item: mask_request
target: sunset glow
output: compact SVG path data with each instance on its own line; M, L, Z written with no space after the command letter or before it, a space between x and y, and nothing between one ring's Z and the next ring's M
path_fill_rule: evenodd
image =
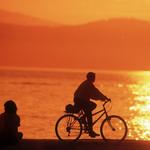
M130 86L130 88L135 96L134 101L134 105L128 109L136 114L136 116L132 118L131 124L135 127L134 130L135 131L131 131L131 135L129 136L134 135L138 137L136 139L150 140L150 116L149 118L150 110L150 83L149 74L150 72L142 72L138 74L137 75L137 79L134 79L139 83L132 86ZM140 75L141 75L143 74L145 78L143 78L140 82L139 79Z
M148 0L106 0L74 0L55 0L57 1L51 0L12 0L14 1L6 0L1 0L0 3L0 9L8 10L9 11L18 12L46 19L52 21L65 24L79 24L96 20L112 18L135 18L145 20L150 20L150 1Z
M127 70L149 70L150 63L149 59L150 51L149 38L150 40L150 4L149 0L105 0L48 0L0 0L0 32L1 36L0 43L2 51L0 66L5 67L30 67L53 68L70 68L83 69L92 68L106 70L112 69Z

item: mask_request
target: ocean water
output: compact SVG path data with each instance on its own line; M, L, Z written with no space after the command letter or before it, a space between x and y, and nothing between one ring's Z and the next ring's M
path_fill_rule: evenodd
M55 134L55 124L59 117L64 114L65 105L69 103L73 103L73 94L75 90L82 81L85 80L86 71L61 70L47 70L7 69L0 69L0 112L3 112L3 105L6 100L12 99L16 102L18 109L17 113L21 116L21 127L18 129L24 133L24 138L37 139L53 139L57 138ZM124 118L128 125L129 130L127 138L129 139L144 140L150 140L150 72L146 71L98 71L97 69L96 74L97 74L95 83L96 87L108 97L112 98L112 106L111 110L108 114L115 114L120 116ZM94 126L95 131L99 132L99 127L103 118ZM100 109L102 106L102 101L96 101L97 107L95 111ZM83 135L82 138L88 138L88 135Z

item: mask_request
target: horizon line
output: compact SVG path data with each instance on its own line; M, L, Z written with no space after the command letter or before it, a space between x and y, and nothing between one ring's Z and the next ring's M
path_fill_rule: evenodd
M28 17L30 17L34 19L38 19L42 21L45 21L49 23L50 22L58 25L63 26L73 26L84 25L96 22L103 21L118 20L120 19L121 21L121 19L134 20L146 22L149 22L150 24L150 19L145 19L134 17L114 17L102 18L89 21L82 22L78 23L71 23L73 22L68 23L58 22L47 19L40 17L36 16L23 13L22 12L14 11L11 10L11 11L3 9L0 9L0 11L3 11L9 13L21 15Z
M105 69L89 68L63 68L55 67L57 68L51 67L25 67L9 66L0 66L0 70L15 70L20 71L18 70L23 71L45 71L60 72L87 72L91 71L99 73L97 72L149 72L150 74L150 70L138 69L131 69L133 70L129 69Z

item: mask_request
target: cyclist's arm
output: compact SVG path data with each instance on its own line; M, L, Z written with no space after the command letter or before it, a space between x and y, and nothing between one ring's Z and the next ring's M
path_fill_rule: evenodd
M93 98L96 100L100 100L104 101L108 99L106 96L97 89L98 90L97 93Z
M93 84L92 91L91 99L97 100L101 100L104 101L108 99L102 92L100 92Z

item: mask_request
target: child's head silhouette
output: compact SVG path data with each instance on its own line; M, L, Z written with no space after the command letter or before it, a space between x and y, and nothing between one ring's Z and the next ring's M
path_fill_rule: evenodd
M4 108L6 113L16 113L17 109L17 107L14 101L10 100L9 99L6 103L5 101Z

